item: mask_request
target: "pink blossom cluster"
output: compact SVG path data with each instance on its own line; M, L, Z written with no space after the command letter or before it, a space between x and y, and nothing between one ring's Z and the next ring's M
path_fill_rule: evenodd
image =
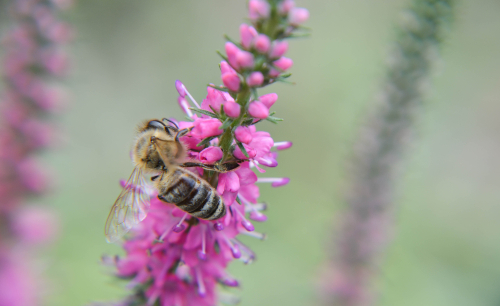
M21 260L19 253L24 259L33 246L49 242L54 239L57 229L57 218L51 211L43 207L35 205L36 197L47 192L51 187L49 170L37 160L37 153L53 145L55 140L55 127L47 120L48 116L61 110L64 96L61 90L53 85L54 80L64 75L68 67L68 61L62 47L71 38L71 31L67 24L57 19L57 13L68 6L68 0L14 0L9 8L11 21L10 28L2 40L2 46L5 54L2 63L2 73L5 83L4 89L0 96L0 288L0 306L14 306L35 305L39 304L38 293L39 285L31 279L28 267L22 265L30 260Z
M174 83L179 94L178 103L188 117L189 121L173 121L181 129L190 128L190 132L180 139L188 149L186 161L207 164L222 164L229 161L238 163L239 167L234 171L221 173L197 167L188 168L203 178L211 182L223 199L227 212L223 218L213 221L200 220L172 205L158 200L155 193L151 194L150 210L146 218L136 226L123 244L126 254L123 258L105 258L105 262L117 267L117 277L129 280L129 288L134 290L134 294L116 305L209 306L226 301L218 288L236 287L240 283L226 271L228 264L236 258L248 264L254 260L255 254L237 238L243 234L264 240L265 235L256 231L252 221L262 222L268 219L263 212L268 206L260 201L259 183L270 183L273 188L288 184L289 178L258 177L266 172L265 167L277 167L277 151L293 146L290 141L276 142L268 132L257 130L256 124L264 119L276 123L282 120L274 116L270 109L278 101L278 95L274 93L258 96L256 89L283 80L290 75L284 74L292 66L292 60L283 56L289 47L286 38L293 36L308 17L307 9L295 7L293 1L274 1L250 0L249 5L251 25L241 24L241 43L226 42L226 52L220 65L222 86L208 85L206 98L199 105L180 80Z

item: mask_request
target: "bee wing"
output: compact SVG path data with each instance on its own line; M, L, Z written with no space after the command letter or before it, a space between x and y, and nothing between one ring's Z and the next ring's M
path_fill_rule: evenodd
M140 168L136 167L132 173L125 186L112 207L106 222L105 229L106 240L110 243L115 242L128 232L130 229L145 218L149 210L150 204L150 199L146 189L147 187L145 179Z

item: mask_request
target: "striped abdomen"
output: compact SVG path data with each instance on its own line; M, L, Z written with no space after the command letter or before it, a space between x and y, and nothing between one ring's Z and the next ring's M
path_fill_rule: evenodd
M223 217L227 213L222 199L215 189L204 180L200 178L188 171L181 168L173 170L168 169L173 172L163 178L158 185L158 198L165 202L174 204L179 208L197 218L208 220L215 220Z

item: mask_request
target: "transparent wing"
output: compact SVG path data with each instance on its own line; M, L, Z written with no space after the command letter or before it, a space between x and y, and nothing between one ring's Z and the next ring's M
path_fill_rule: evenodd
M147 184L140 168L136 167L132 173L125 186L112 207L106 222L105 229L106 240L110 243L115 242L128 232L130 229L145 218L149 210L150 204L149 194L147 192Z

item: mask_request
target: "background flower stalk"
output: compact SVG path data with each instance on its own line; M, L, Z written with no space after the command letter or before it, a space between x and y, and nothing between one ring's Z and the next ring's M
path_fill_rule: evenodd
M398 38L391 53L380 99L370 116L354 147L354 156L349 172L351 176L345 199L347 206L341 218L341 227L337 237L328 271L324 276L324 298L327 305L357 306L374 305L376 301L373 288L383 253L391 236L392 223L392 211L398 171L403 155L414 130L414 123L421 109L426 85L429 81L432 65L436 60L437 50L441 44L444 31L452 15L453 0L423 0L413 2L411 9L405 12L405 19L399 29Z

